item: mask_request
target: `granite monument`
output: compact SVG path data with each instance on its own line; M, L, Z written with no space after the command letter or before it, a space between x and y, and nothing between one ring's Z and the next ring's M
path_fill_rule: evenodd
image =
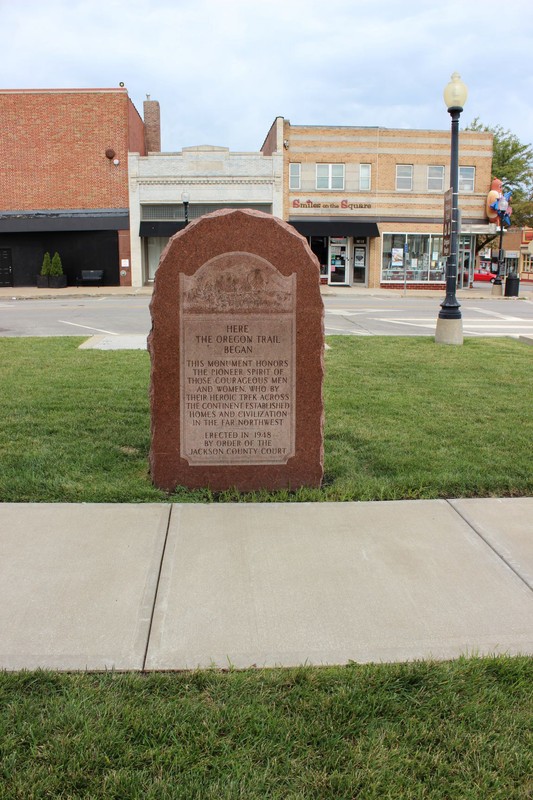
M320 486L323 473L323 306L319 286L319 264L306 242L291 226L272 216L253 210L221 210L199 218L173 237L164 251L156 275L151 305L152 327L148 342L151 359L151 435L150 467L153 484L169 492L179 485L191 488L254 490Z

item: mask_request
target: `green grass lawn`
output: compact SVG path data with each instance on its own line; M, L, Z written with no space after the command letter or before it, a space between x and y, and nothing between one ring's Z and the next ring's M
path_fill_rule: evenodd
M267 800L529 800L533 795L533 659L499 657L440 663L233 671L207 671L171 674L69 674L42 672L0 673L0 800L45 798L123 800ZM331 338L326 358L325 480L323 490L249 494L178 491L174 500L334 500L453 496L532 494L531 445L533 438L533 350L512 340L467 340L462 348L436 346L430 339ZM79 338L0 339L1 422L0 431L0 499L4 501L160 501L168 498L151 486L147 472L149 356L142 352L79 351Z
M213 493L180 489L171 497L177 501L288 501L361 500L533 494L532 446L533 438L533 348L510 339L468 339L462 347L436 346L430 338L327 337L331 348L326 354L325 403L325 472L323 489L293 492ZM150 484L147 463L149 444L149 358L146 352L78 350L82 338L0 338L0 383L2 387L0 439L0 500L15 502L141 502L166 500L167 496Z
M456 662L264 670L222 673L69 675L53 673L0 673L0 796L2 800L48 798L231 800L408 800L415 798L438 800L525 800L533 795L532 692L533 660L524 658L462 659Z

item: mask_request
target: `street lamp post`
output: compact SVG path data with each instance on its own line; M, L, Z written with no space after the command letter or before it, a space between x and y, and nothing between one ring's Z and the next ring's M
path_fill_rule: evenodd
M467 87L462 81L459 74L455 71L444 90L444 99L451 118L451 148L450 171L450 187L452 194L450 249L446 265L446 296L441 305L437 321L435 342L445 344L463 344L462 317L459 304L456 297L458 265L458 225L459 215L458 211L459 157L459 119L468 95Z
M492 206L498 215L500 228L499 245L497 268L497 272L494 280L492 293L495 295L502 295L502 274L504 270L504 263L503 236L505 229L505 225L510 225L510 219L511 209L509 205L510 191L500 196Z
M182 192L182 193L181 197L184 208L184 215L185 225L186 227L189 223L188 208L189 210L189 197L190 197L188 192Z

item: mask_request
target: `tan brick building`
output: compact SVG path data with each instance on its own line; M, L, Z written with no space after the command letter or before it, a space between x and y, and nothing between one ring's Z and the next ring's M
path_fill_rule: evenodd
M529 284L533 283L533 228L521 228L521 234L519 258L519 265L518 269L521 281Z
M158 104L150 100L144 107L153 121L146 127L129 97L126 88L115 89L35 90L0 90L0 150L0 284L16 286L34 284L45 252L59 251L69 283L74 283L81 269L104 268L106 284L130 283L130 257L128 175L128 151L146 153L145 139L158 142Z
M442 255L443 199L450 182L450 131L387 129L377 127L295 126L279 116L274 122L261 149L265 153L284 152L283 217L306 237L320 261L323 280L336 285L358 284L375 287L443 288L445 275L445 259ZM462 232L460 244L460 284L469 280L474 266L475 236L491 230L485 212L486 197L490 187L492 158L492 133L461 132L459 160L459 203L462 214Z

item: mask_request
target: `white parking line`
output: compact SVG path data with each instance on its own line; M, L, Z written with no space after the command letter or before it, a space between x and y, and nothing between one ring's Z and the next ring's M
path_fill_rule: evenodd
M368 308L361 308L356 311L352 311L348 309L336 308L327 308L326 306L325 311L326 314L351 316L362 315L372 313L386 313L390 309Z
M381 321L401 325L406 325L411 327L428 328L433 328L436 324L436 319L432 318L433 319L423 320L418 319L416 322L414 321L394 319L388 319L378 320Z
M500 319L482 320L475 320L463 319L463 330L470 335L479 336L504 336L517 338L520 334L533 332L533 320L521 320L520 318L513 320L498 318ZM398 319L389 319L378 320L395 325L401 325L428 329L433 329L436 323L435 319L412 318Z
M115 332L105 330L96 328L92 326L87 326L67 321L62 320L58 320L59 323L70 325L88 330L95 331L106 334L118 336L119 334Z
M507 321L524 321L519 317L501 314L497 312L481 308L475 307L470 307L469 310L482 314L495 317L495 318Z
M326 324L325 329L327 334L332 331L338 331L343 333L347 335L358 336L372 336L373 334L367 331L352 330L350 329L331 326Z
M529 320L517 317L508 318L503 316L499 318L490 320L484 319L477 320L463 316L463 325L489 329L501 327L502 330L518 328L529 328L533 327L533 320ZM413 318L405 317L403 318L376 318L376 321L398 324L421 326L425 327L424 323L432 324L436 322L436 318L427 318L415 317Z
M436 323L437 314L433 317L426 318L420 317L412 317L392 318L388 317L382 318L371 318L376 321L385 322L396 322L405 324L416 323L422 323L426 322L431 323Z
M513 329L533 329L533 321L530 322L526 321L517 321L517 322L505 320L476 321L468 320L463 320L464 326L475 327L482 329L489 329L487 330L498 329L504 330Z

